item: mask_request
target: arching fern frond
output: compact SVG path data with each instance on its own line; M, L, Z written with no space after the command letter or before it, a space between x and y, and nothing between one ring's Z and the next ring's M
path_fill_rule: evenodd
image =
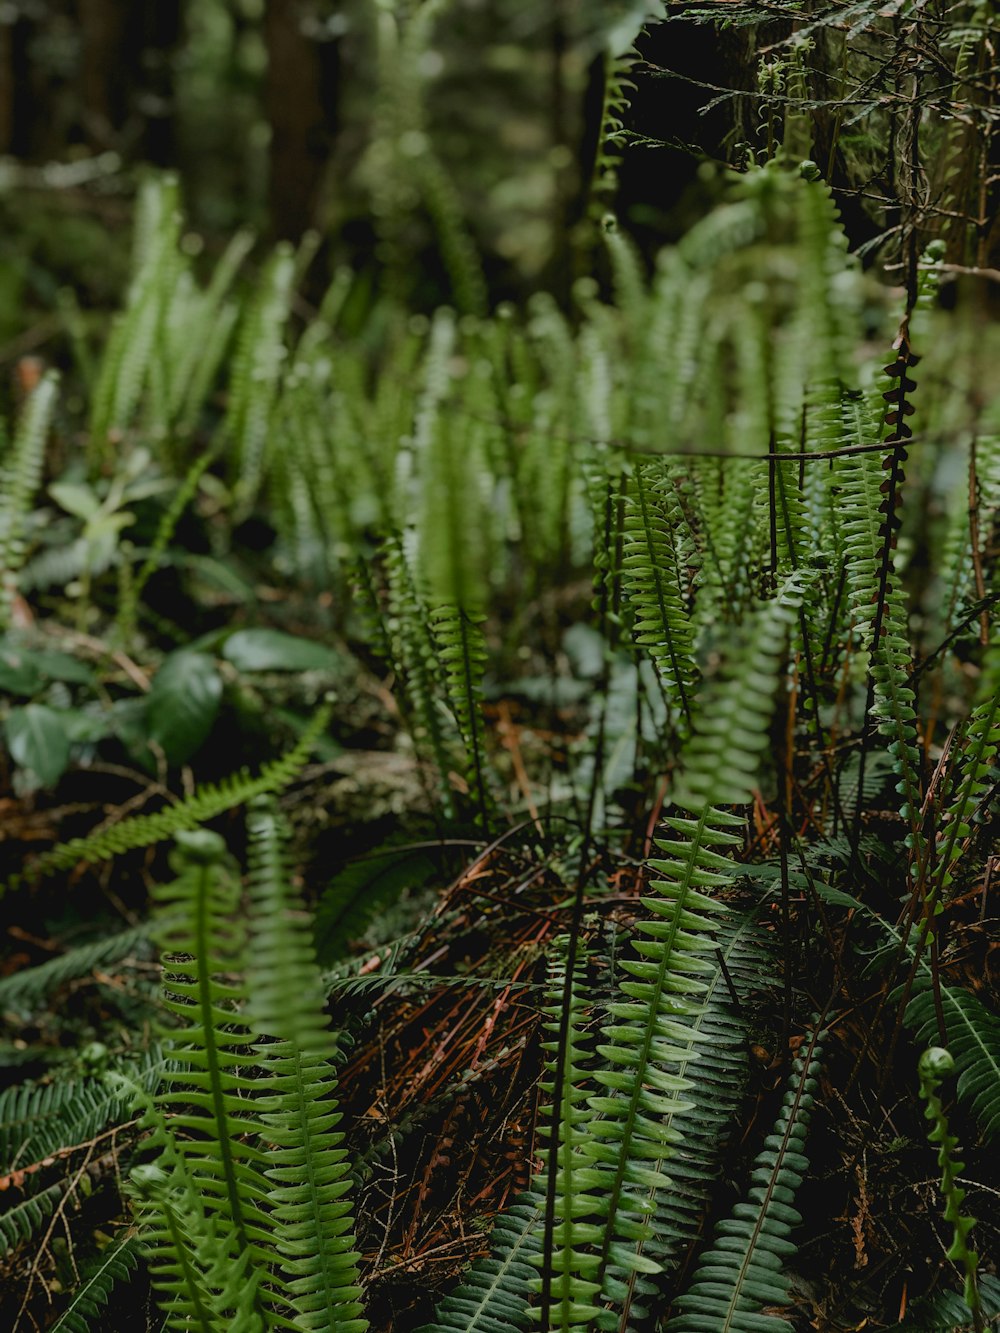
M225 429L233 444L232 464L238 501L246 509L255 501L265 471L268 433L285 355L284 330L290 306L295 268L295 254L287 243L279 243L261 275L256 294L238 333L237 349L230 381L230 395Z
M607 1063L593 1074L607 1092L588 1101L597 1118L585 1124L581 1151L593 1164L577 1178L588 1190L579 1215L605 1218L597 1280L620 1310L622 1289L634 1285L635 1275L659 1269L662 1251L652 1228L658 1193L671 1188L668 1163L683 1139L683 1117L691 1109L688 1065L694 1041L711 1043L711 1030L695 1030L712 974L716 921L726 913L717 892L736 876L732 858L743 821L720 806L749 802L767 733L790 618L799 595L797 583L788 581L779 598L759 608L738 663L704 693L687 750L685 781L674 802L685 812L665 817L664 824L673 838L656 842L661 855L649 863L655 878L642 902L652 916L637 923L636 959L620 964L630 979L620 984L625 998L607 1005L611 1020L598 1051Z
M129 1101L102 1079L86 1075L75 1075L46 1082L21 1083L0 1093L0 1174L23 1169L74 1145L85 1145L109 1125L127 1119ZM122 1062L118 1070L149 1094L157 1087L167 1059L155 1044L135 1060Z
M96 1328L116 1284L127 1281L136 1268L138 1245L135 1234L126 1234L121 1239L111 1242L96 1261L84 1270L80 1284L75 1290L69 1303L51 1326L51 1333L90 1333Z
M459 1285L438 1304L433 1323L423 1326L417 1333L505 1333L529 1328L530 1316L529 1306L537 1277L536 1266L531 1265L540 1247L537 1232L543 1205L540 1193L535 1189L521 1196L495 1219L490 1238L490 1255L476 1261L463 1277Z
M807 1042L803 1053L796 1059L780 1113L762 1152L756 1157L746 1200L736 1205L731 1217L719 1225L714 1241L700 1259L691 1284L675 1304L681 1312L666 1325L670 1333L779 1333L792 1327L787 1319L767 1310L787 1304L790 1295L783 1271L784 1262L796 1249L789 1236L801 1220L792 1203L808 1164L803 1151L820 1065L820 1035Z
M591 1247L601 1239L601 1227L581 1214L578 1177L585 1162L578 1153L585 1136L580 1126L588 1118L585 1037L581 1029L587 1006L585 975L586 954L580 941L574 949L568 937L554 941L549 973L549 992L541 1010L549 1017L543 1025L550 1038L541 1044L550 1055L542 1088L553 1104L549 1124L540 1126L550 1145L541 1152L548 1203L536 1238L541 1252L528 1260L543 1271L533 1285L541 1294L540 1304L530 1313L546 1329L570 1330L588 1326L599 1311L592 1301L600 1293L600 1283L592 1280L600 1262L598 1254L580 1252L579 1246ZM565 1026L566 1036L562 1061L558 1058L561 1034ZM553 1082L561 1064L561 1084Z
M149 930L146 924L79 945L34 967L29 967L0 979L0 1011L17 1011L25 1015L50 993L69 981L78 979L126 958L149 939Z
M149 815L135 816L96 834L59 844L40 857L26 871L7 882L6 889L16 888L59 870L69 869L81 862L95 864L126 852L167 840L180 832L193 829L226 811L247 803L256 796L280 791L294 779L307 760L316 740L328 728L331 706L325 703L316 712L294 747L285 755L263 766L255 777L245 771L234 773L217 785L206 784L175 805Z
M62 1179L36 1193L30 1194L7 1206L0 1215L0 1258L32 1238L54 1211L68 1190L68 1182Z

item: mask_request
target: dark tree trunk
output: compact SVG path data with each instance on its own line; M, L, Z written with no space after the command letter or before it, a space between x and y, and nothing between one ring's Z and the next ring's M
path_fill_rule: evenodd
M317 221L317 207L325 166L329 158L336 124L340 58L339 41L317 42L303 31L300 0L267 0L265 15L265 37L268 53L266 108L271 130L269 201L273 232L279 237L294 240Z
M173 146L173 56L182 35L182 0L148 0L124 4L117 0L78 0L81 46L79 79L82 126L86 142L98 152L110 148L166 166L171 161Z

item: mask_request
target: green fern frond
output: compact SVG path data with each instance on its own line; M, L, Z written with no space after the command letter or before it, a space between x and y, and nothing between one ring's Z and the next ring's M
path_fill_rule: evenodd
M26 1016L42 1000L65 983L85 976L125 959L149 940L149 929L145 924L74 947L36 966L27 968L0 979L0 1011L14 1011Z
M796 1249L789 1236L801 1220L792 1202L809 1164L803 1151L820 1065L821 1035L817 1035L795 1061L780 1114L762 1152L756 1157L746 1200L737 1204L731 1217L718 1226L713 1243L701 1257L689 1288L674 1303L681 1312L666 1325L670 1333L777 1333L792 1326L786 1318L766 1311L788 1304L789 1292L783 1268Z
M531 1263L538 1250L537 1225L541 1215L541 1200L536 1191L522 1196L495 1219L490 1238L490 1255L475 1262L452 1293L438 1304L433 1323L423 1326L417 1333L507 1333L528 1328L530 1319L529 1305L536 1279L536 1269Z
M0 1172L6 1173L35 1164L68 1147L86 1144L110 1125L126 1120L130 1104L105 1081L95 1076L74 1074L47 1082L29 1082L13 1086L0 1094ZM148 1093L156 1089L166 1065L166 1058L155 1044L134 1061L121 1061L117 1069Z
M92 864L169 839L179 832L191 830L227 811L247 803L256 796L280 791L292 781L306 762L317 739L328 727L332 707L325 703L316 712L294 747L285 755L263 766L255 777L244 771L231 775L217 785L206 784L175 805L150 815L136 816L98 833L59 844L43 855L23 874L7 882L6 889L16 888L26 882L33 882L55 871L69 869L81 862Z
M59 381L57 373L49 370L35 388L24 407L0 473L0 631L9 627L12 607L18 588L18 573L25 559L24 523L41 481L45 452Z
M269 1184L268 1218L286 1282L280 1295L292 1308L296 1329L334 1333L364 1333L356 1252L354 1248L350 1169L338 1124L333 1058L337 1052L325 1013L325 1000L307 925L292 915L297 905L290 891L281 831L272 808L259 801L250 813L250 896L253 923L248 980L250 1022L273 1043L256 1047L267 1092L255 1101L267 1149L264 1173Z
M152 891L161 913L155 934L164 954L164 1007L178 1019L178 1026L165 1029L167 1048L176 1063L164 1073L165 1090L155 1098L156 1106L170 1109L170 1136L194 1188L203 1196L205 1214L216 1221L239 1255L248 1251L254 1266L266 1265L269 1227L261 1208L263 1154L247 1142L248 1133L259 1130L259 1122L247 1114L255 1109L248 1097L256 1084L242 1071L253 1064L248 1049L253 1038L238 1010L245 993L243 986L219 979L240 974L244 962L245 928L237 913L240 884L224 862L225 845L219 836L203 830L177 835L177 879ZM190 1137L175 1138L180 1129Z
M111 433L128 428L155 365L166 371L156 354L165 315L182 267L178 246L180 234L179 189L176 177L166 176L146 183L140 194L135 227L133 273L123 313L115 320L100 367L92 401L90 420L90 448L93 461L107 458Z
M871 717L884 737L897 774L902 813L910 828L910 847L918 860L923 840L919 829L922 794L913 689L910 682L911 650L906 628L906 614L891 556L894 516L884 513L882 485L885 480L883 461L875 454L859 454L840 460L838 476L848 595L855 631L862 639L871 682ZM855 400L845 401L844 409L852 440L863 441L872 419ZM896 449L889 445L885 463L897 477ZM904 368L900 375L908 385Z
M449 705L458 725L465 749L468 780L484 825L487 821L490 801L487 779L485 736L481 713L482 683L487 656L482 621L458 606L442 606L431 611L430 620L447 684Z
M732 856L739 844L742 820L719 806L749 802L767 735L789 621L800 595L798 584L789 580L778 599L760 607L738 666L705 692L688 746L684 789L675 795L675 803L691 813L667 816L663 822L674 839L657 841L661 856L649 863L656 878L642 902L652 916L637 923L636 958L620 964L630 978L619 986L625 998L607 1006L611 1020L598 1051L606 1063L593 1074L608 1093L588 1100L597 1117L586 1125L580 1151L591 1159L591 1168L577 1173L578 1187L590 1195L581 1207L606 1218L596 1279L612 1299L636 1281L635 1275L657 1271L662 1266L652 1229L658 1192L670 1189L669 1162L683 1138L683 1125L675 1123L691 1109L691 1078L686 1071L695 1041L710 1041L711 1031L695 1029L715 967L711 959L717 922L727 912L717 893L736 876Z
M151 1279L166 1318L165 1328L182 1333L194 1328L200 1333L225 1333L232 1329L244 1333L264 1333L265 1325L259 1306L260 1271L253 1268L249 1249L237 1254L220 1235L216 1219L207 1213L203 1196L161 1113L133 1087L133 1099L144 1110L140 1121L153 1131L148 1143L159 1150L159 1161L133 1167L130 1180L140 1243L147 1258ZM120 1089L128 1092L128 1085L122 1082Z
M957 737L959 755L941 798L941 830L933 877L933 896L936 904L942 902L952 884L958 861L973 832L973 821L982 814L982 807L995 782L995 769L1000 751L1000 643L993 642L987 648L977 691L978 703Z
M389 534L383 542L388 598L388 633L392 663L401 682L408 704L407 715L418 752L433 763L445 814L452 813L453 802L448 775L451 769L448 718L444 708L447 696L438 668L437 651L428 610L413 573L401 539L395 534Z
M288 243L279 243L261 275L253 302L245 315L238 334L236 352L230 377L230 395L226 418L225 431L233 446L232 466L238 503L247 511L255 502L267 465L268 436L285 356L284 330L290 308L295 267L294 253Z
M693 652L693 636L682 593L682 577L675 537L655 481L655 465L638 463L633 470L626 495L621 567L624 590L633 610L632 634L652 657L672 711L682 719L681 731L690 723L693 695L699 675Z
M581 1126L587 1119L586 1035L581 1030L587 1007L585 980L586 952L579 941L573 950L568 937L556 939L550 960L547 1002L540 1007L548 1017L542 1026L550 1035L541 1048L550 1053L542 1089L552 1101L551 1123L540 1126L550 1145L541 1152L550 1204L536 1236L539 1252L528 1260L543 1272L532 1284L541 1294L541 1304L530 1313L546 1329L570 1330L588 1326L600 1311L593 1303L601 1284L592 1280L600 1265L600 1256L591 1249L602 1237L601 1227L588 1212L586 1188L578 1188L578 1173L585 1172L586 1160L579 1152L587 1137ZM554 1082L563 1027L566 1031L560 1087Z
M956 1089L959 1100L967 1104L975 1117L984 1141L992 1141L1000 1132L1000 1020L974 994L957 986L940 985L939 990L948 1048L954 1062L958 1080ZM940 1039L934 989L925 966L916 979L913 996L906 1010L905 1021L918 1044L937 1043Z
M70 1187L67 1180L62 1179L36 1193L30 1194L12 1204L8 1204L0 1214L0 1258L32 1238L57 1208Z
M70 1302L51 1326L51 1333L90 1333L99 1326L95 1321L103 1318L104 1309L116 1284L126 1282L136 1269L138 1245L135 1234L127 1234L120 1239L108 1244L98 1259L83 1271L80 1285L74 1291Z

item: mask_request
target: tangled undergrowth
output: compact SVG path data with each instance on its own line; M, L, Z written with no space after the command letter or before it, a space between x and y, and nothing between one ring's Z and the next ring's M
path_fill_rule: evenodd
M281 245L242 286L249 242L238 237L205 281L186 252L176 182L152 181L141 196L127 305L100 349L78 344L73 368L23 367L0 493L5 754L4 911L14 950L0 980L9 1086L0 1096L3 1325L22 1328L560 1330L983 1329L1000 1318L995 1140L1000 1128L1000 1006L995 873L1000 692L1000 420L995 329L968 258L966 175L945 173L928 211L918 144L951 161L992 134L991 31L979 7L959 24L896 12L821 33L852 56L892 37L903 51L891 124L911 131L889 245L902 286L881 287L850 252L833 192L809 152L812 27L774 48L760 71L769 150L718 182L718 205L647 273L624 232L603 220L604 266L577 281L570 310L542 292L526 308L413 315L389 295L360 314L354 275L339 273L316 311L295 300L307 256ZM475 290L468 249L438 188L439 220L458 295ZM942 60L966 118L912 114ZM628 63L610 59L605 139L621 138ZM597 177L605 200L615 159L605 145Z

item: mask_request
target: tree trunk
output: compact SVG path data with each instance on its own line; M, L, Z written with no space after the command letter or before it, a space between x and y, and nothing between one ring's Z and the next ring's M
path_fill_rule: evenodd
M317 207L324 169L330 154L336 118L339 75L339 41L317 42L303 32L300 0L267 0L265 15L265 38L268 54L266 109L271 128L269 197L272 228L277 237L295 240L317 221Z

